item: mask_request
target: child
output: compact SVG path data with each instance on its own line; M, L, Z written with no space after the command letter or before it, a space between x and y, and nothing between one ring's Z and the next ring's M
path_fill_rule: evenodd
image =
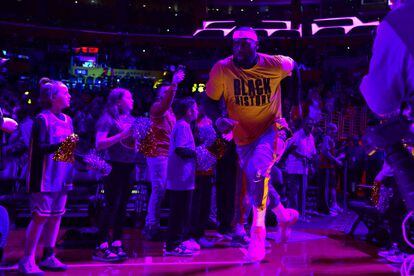
M62 215L64 214L67 197L67 191L71 189L73 167L71 163L55 161L53 157L54 153L65 139L73 133L72 119L61 111L70 106L71 97L66 86L62 82L43 78L39 82L40 90L40 100L43 110L36 118L33 125L29 153L29 161L28 186L31 196L32 219L27 229L24 256L18 263L19 271L24 274L40 274L44 272L35 264L35 254L37 245L42 232L44 236L44 252L40 266L43 270L64 271L68 267L57 259L54 253L54 249L58 234Z
M170 211L168 227L168 236L165 251L165 255L183 256L192 256L193 252L187 243L183 242L189 224L192 194L195 186L195 177L196 159L195 144L190 124L198 118L198 108L195 101L189 97L178 101L175 111L178 120L172 132L169 155L167 174L167 190L169 191L170 207Z
M104 182L105 188L105 196L106 204L100 218L99 229L98 245L93 254L93 259L97 261L110 262L126 259L127 255L123 248L121 239L125 222L127 205L132 190L131 175L134 169L137 156L132 135L131 125L134 119L131 114L133 108L134 102L130 91L122 88L115 88L110 93L108 97L105 111L97 123L96 146L97 150L106 150L109 162L112 167L110 174L106 177ZM112 243L110 243L109 229L113 229L112 239Z

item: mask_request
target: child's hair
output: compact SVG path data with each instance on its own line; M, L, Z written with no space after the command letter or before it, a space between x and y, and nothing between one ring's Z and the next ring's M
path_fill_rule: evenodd
M193 107L196 103L194 99L190 97L187 97L176 100L176 101L174 105L174 112L175 114L179 119L185 116L188 110Z
M106 110L111 117L115 119L118 119L120 114L117 106L118 103L129 90L128 90L124 88L116 88L112 89L107 99L106 108Z
M42 109L47 109L51 108L53 96L54 96L58 93L59 89L57 88L61 85L65 85L60 81L57 81L44 77L40 79L39 84L39 98L40 104Z

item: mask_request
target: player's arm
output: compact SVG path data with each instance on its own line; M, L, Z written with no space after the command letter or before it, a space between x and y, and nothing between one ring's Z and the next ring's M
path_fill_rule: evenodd
M289 94L294 94L298 97L300 96L301 86L301 82L299 68L296 62L291 58L287 56L279 55L275 55L273 61L278 75L281 76L282 80L289 76ZM291 138L293 134L284 118L276 118L275 124L279 132L279 136L282 140L286 141L287 139Z
M224 82L223 71L220 62L217 62L213 67L210 72L208 81L206 87L206 92L203 96L202 103L204 107L206 113L209 118L216 122L216 126L220 133L227 133L231 131L234 127L235 121L228 118L227 117L223 95L224 91Z

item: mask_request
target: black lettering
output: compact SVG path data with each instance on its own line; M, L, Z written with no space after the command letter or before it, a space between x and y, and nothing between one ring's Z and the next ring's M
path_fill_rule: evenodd
M240 86L241 84L239 79L234 79L234 93L237 97L237 95L241 95L241 90Z
M256 79L255 82L256 89L256 93L257 95L261 95L263 94L262 81L261 79Z
M243 96L249 95L246 93L246 91L245 82L242 78L241 83L241 91Z
M241 97L237 96L235 98L235 102L237 105L241 105L240 98Z
M242 105L246 106L250 106L249 102L249 98L250 97L246 96L244 98L243 96L244 104Z
M258 106L262 105L262 96L258 95L255 97L256 102L256 106Z
M263 78L263 80L264 90L265 94L271 94L270 82L270 78Z
M252 96L256 95L255 87L254 82L254 80L248 80L249 95Z

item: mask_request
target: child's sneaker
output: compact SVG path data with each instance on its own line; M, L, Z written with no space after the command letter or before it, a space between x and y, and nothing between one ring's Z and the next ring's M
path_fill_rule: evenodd
M55 255L52 255L42 260L39 264L39 265L42 270L49 271L66 271L67 269L67 265L63 264L59 259L57 259Z
M44 271L43 271L38 267L34 261L35 260L30 260L27 258L22 258L18 263L18 271L23 274L26 275L44 275Z
M187 241L182 242L182 246L183 245L188 249L194 252L199 251L200 251L201 248L199 244L193 239L188 239L190 240L185 240Z
M123 247L121 241L116 241L112 243L111 247L111 251L118 256L120 260L124 260L128 258L128 256Z
M92 258L93 260L103 262L115 262L120 260L119 256L110 250L107 245L105 246L100 246L95 249Z
M194 252L184 246L183 244L178 245L178 246L171 250L164 249L164 255L167 256L171 256L188 257L192 257Z

